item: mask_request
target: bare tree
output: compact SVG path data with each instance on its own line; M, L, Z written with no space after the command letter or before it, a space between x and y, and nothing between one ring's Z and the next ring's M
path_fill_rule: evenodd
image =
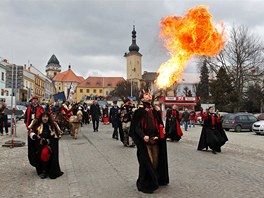
M224 49L220 53L220 54L214 57L205 57L206 60L209 66L209 70L217 73L221 66L226 70L233 84L234 90L234 95L237 99L236 104L237 104L236 111L240 110L241 105L247 89L251 84L263 79L264 72L264 51L263 44L259 37L249 32L245 26L241 25L242 26L235 26L231 29L227 43Z
M188 96L189 89L186 85L183 89L183 95Z
M119 98L123 100L131 95L131 89L132 87L132 92L133 96L137 98L138 101L140 94L140 92L137 86L133 86L133 83L131 87L131 82L125 80L123 81L118 82L116 88L109 94L112 96L118 97Z

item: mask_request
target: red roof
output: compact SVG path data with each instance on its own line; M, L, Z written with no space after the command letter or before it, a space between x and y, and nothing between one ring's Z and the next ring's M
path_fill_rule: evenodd
M80 76L78 76L70 69L68 69L68 70L57 74L53 79L53 81L68 82L76 82L80 83L85 80L84 79L84 78Z
M82 83L78 85L78 87L87 88L97 88L95 87L101 88L105 87L104 88L108 87L112 88L116 87L117 83L125 80L123 77L88 77L87 79L82 82Z

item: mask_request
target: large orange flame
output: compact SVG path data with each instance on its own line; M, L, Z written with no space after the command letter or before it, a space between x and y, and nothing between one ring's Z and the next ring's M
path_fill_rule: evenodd
M188 13L181 17L173 16L169 16L161 21L161 31L160 35L164 42L165 46L169 51L171 55L171 59L161 65L158 71L159 75L156 82L159 88L164 88L169 87L175 83L180 81L187 62L193 55L209 56L213 56L217 55L224 46L224 28L222 23L213 24L212 19L212 15L208 11L207 7L203 6L199 6L189 10Z

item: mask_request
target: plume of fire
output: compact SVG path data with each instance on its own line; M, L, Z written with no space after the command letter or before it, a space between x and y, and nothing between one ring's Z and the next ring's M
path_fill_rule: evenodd
M222 23L213 24L212 19L212 15L208 11L207 7L203 6L199 6L189 10L185 15L181 17L173 16L169 16L161 21L161 30L160 35L164 42L165 47L167 48L171 56L171 59L161 65L158 71L158 77L156 82L159 88L164 88L169 87L175 83L179 82L182 78L182 74L184 70L188 60L192 58L192 56L196 55L205 56L214 56L218 54L224 46L224 27Z

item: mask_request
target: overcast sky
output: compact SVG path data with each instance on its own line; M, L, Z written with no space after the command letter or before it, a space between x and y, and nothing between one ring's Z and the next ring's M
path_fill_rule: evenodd
M63 70L67 69L69 64L71 64L73 71L84 77L93 76L122 76L126 78L126 61L123 55L127 52L131 42L131 33L133 24L135 23L137 34L137 43L140 48L140 53L143 55L142 60L143 71L157 71L160 65L169 58L167 51L163 46L159 36L160 27L159 23L161 19L169 15L175 15L180 16L186 13L189 9L198 5L208 5L210 13L214 16L214 21L221 21L227 25L238 24L236 25L245 24L251 31L260 35L263 40L264 36L264 25L263 14L264 0L150 0L79 0L32 0L28 1L24 0L0 0L0 57L8 60L13 63L23 65L29 62L44 72L48 61L52 54L55 54L59 60ZM189 64L184 73L198 73L194 64Z

